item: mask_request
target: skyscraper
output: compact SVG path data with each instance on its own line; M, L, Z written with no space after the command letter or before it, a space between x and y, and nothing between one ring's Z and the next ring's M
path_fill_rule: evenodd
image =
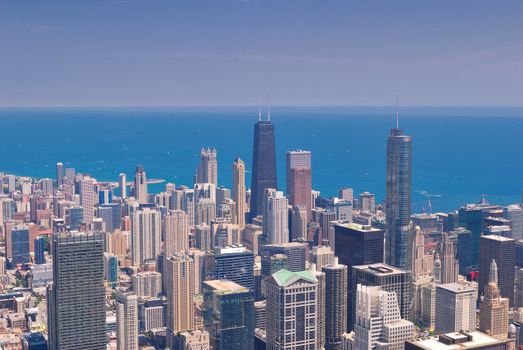
M200 162L197 168L196 173L196 179L195 183L211 183L217 186L219 181L217 181L218 175L217 152L213 147L212 151L209 147L206 149L202 147L200 154Z
M312 187L311 162L311 152L302 150L287 151L287 193L289 197L289 204L292 206L300 205L305 207L307 212L307 223L311 218L311 211L312 201L311 197Z
M498 286L502 297L510 298L510 306L513 306L515 273L515 241L509 238L493 235L489 235L480 237L479 262L479 292L484 291L489 282L489 273L492 260L496 261L499 280Z
M95 215L95 206L98 202L98 197L96 193L96 187L97 183L96 179L92 178L88 176L83 176L80 181L80 203L83 209L84 220L89 224L91 224Z
M167 300L166 324L168 331L168 344L173 348L174 335L178 332L193 329L194 323L195 311L193 299L195 286L194 273L194 264L193 259L184 253L176 253L164 260L164 272L166 280L165 292Z
M120 190L120 197L123 199L127 198L127 183L126 174L124 173L120 173L118 177L118 182Z
M117 350L139 350L138 335L138 300L136 294L128 293L117 291L115 295L117 324Z
M235 246L219 247L210 252L206 256L206 271L207 279L214 279L212 280L225 279L230 280L244 287L249 288L252 292L254 289L254 254L242 246L236 245Z
M134 189L134 196L139 203L143 204L147 203L147 197L148 193L147 186L147 179L145 170L143 165L137 165L135 170Z
M272 244L285 243L289 242L288 216L288 201L283 192L268 188L265 192L266 197L263 216L263 230L267 243Z
M189 249L189 227L186 213L181 210L169 210L165 218L165 230L164 253L167 257L177 252L187 252Z
M62 162L58 162L56 165L56 187L58 188L62 186L64 182L64 166Z
M204 306L204 321L205 329L209 332L213 349L218 350L253 349L254 313L254 304L253 291L247 288L229 280L212 280L203 282Z
M263 214L265 195L265 189L270 188L277 189L276 161L274 128L269 115L268 120L261 120L261 114L258 121L255 125L254 133L252 173L250 211L251 220L255 217Z
M132 213L131 218L132 223L131 228L131 250L132 262L134 266L142 266L146 260L155 260L160 253L161 233L161 213L157 210L149 208L145 208L142 210L137 210Z
M455 244L451 241L448 233L442 233L442 237L439 249L439 254L441 261L441 273L440 282L443 284L457 282L459 273L459 263L456 257L456 253Z
M305 270L305 265L308 258L308 249L309 247L307 243L291 242L292 243L273 244L263 245L260 250L260 255L263 256L268 255L283 254L287 256L288 271L297 272Z
M315 349L317 342L317 316L318 308L316 295L318 287L317 278L309 271L293 272L283 269L274 274L266 280L267 308L266 315L266 338L267 350L300 349Z
M386 221L385 244L385 260L388 264L404 269L408 269L410 242L409 238L411 230L410 220L411 202L411 166L412 138L404 134L396 122L396 127L391 129L387 144L386 188Z
M237 157L233 164L233 177L232 198L236 204L236 220L237 224L241 227L245 226L245 216L247 211L246 204L245 172L245 166L244 161Z
M347 293L348 283L348 269L346 265L338 264L338 258L335 256L333 264L329 264L323 267L323 271L325 275L325 350L342 350L342 338L347 329L347 301L348 297Z
M489 273L489 281L484 290L483 297L480 302L480 324L479 329L499 339L506 339L508 335L509 315L509 299L501 297L498 285L498 273L496 261L492 260Z
M55 235L52 242L53 270L53 284L48 287L48 310L49 346L50 350L71 349L83 349L106 350L106 326L105 303L103 253L103 239L101 235L96 233L64 233Z
M335 247L334 253L339 257L340 263L344 264L350 267L358 265L382 263L384 254L384 232L382 230L365 225L353 224L338 224L334 226L335 238L333 243Z
M476 326L476 308L477 292L474 288L458 283L450 283L436 286L436 314L435 323L436 331L441 333L454 332L465 330L475 330Z

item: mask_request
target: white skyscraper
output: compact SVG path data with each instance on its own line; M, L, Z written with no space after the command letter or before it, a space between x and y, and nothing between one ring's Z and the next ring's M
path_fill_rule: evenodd
M118 179L119 186L120 190L120 195L122 199L125 199L127 196L127 183L126 174L124 173L120 173Z
M176 252L186 252L189 248L189 227L186 213L181 210L170 210L165 217L165 226L166 230L165 232L164 253L166 256L170 256Z
M97 183L96 179L92 178L88 176L83 176L80 182L80 203L84 210L84 219L88 224L92 223L93 219L95 216L95 206L98 202L98 197L96 191Z
M217 180L218 174L217 153L216 149L202 148L200 153L201 158L200 163L196 171L196 183L211 183L216 186L218 184Z
M239 157L233 162L233 179L232 194L232 198L236 204L236 223L242 228L245 224L245 217L247 209L246 197L245 178L245 165L243 161Z
M143 165L137 165L135 173L134 190L134 195L141 205L147 203L147 196L148 192L147 187L147 179L145 170Z
M138 333L138 310L137 295L130 293L124 293L118 291L115 298L116 300L117 328L117 350L139 350Z
M268 244L289 243L288 217L288 200L281 191L277 191L274 189L266 189L265 194L265 202L263 218L263 230Z
M464 284L456 283L449 283L436 286L436 310L435 323L436 331L444 333L453 332L464 330L476 330L476 312L477 290Z
M144 209L133 212L131 216L131 244L132 262L134 266L139 266L143 265L145 261L158 258L156 257L160 254L161 242L161 215L160 211L148 208L144 208Z
M395 350L403 350L405 341L414 338L414 326L412 322L402 319L401 316L397 297L395 292L387 292L383 290L378 286L366 286L357 284L357 292L356 317L354 327L354 344L353 349L364 350L378 349Z

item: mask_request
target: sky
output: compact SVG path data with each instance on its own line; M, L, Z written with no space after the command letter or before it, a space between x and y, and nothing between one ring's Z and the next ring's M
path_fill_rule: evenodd
M256 106L261 97L270 92L271 104L289 106L381 106L393 104L397 93L403 106L523 106L523 0L492 1L488 0L382 0L378 1L328 0L69 0L0 0L0 107L35 107L84 106L88 107L149 106Z

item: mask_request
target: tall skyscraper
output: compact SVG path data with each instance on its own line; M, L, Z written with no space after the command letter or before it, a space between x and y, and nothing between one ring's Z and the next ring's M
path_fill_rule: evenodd
M329 242L335 246L335 255L339 257L339 262L350 267L358 265L382 263L384 255L384 234L383 230L364 225L354 224L338 224L334 226L334 242Z
M236 245L235 246L219 247L210 252L206 256L206 271L207 279L214 279L212 280L225 279L230 280L244 287L249 288L252 292L254 289L254 254L242 246Z
M245 226L245 217L247 210L246 198L245 177L245 166L244 161L237 157L233 164L233 177L232 198L236 204L236 220L237 224L241 227Z
M58 162L56 165L56 187L58 188L62 186L64 182L64 166L62 162Z
M168 331L168 343L173 349L174 336L177 332L189 330L193 329L194 324L195 310L193 299L195 286L194 273L194 263L192 258L184 253L176 253L164 260L164 272L166 279L165 293L167 298L166 324Z
M498 272L496 262L494 259L490 264L489 281L484 290L483 297L480 302L480 324L479 329L499 339L506 339L508 335L509 315L509 299L501 297L498 285Z
M457 332L463 330L475 330L476 326L476 308L477 292L474 288L458 283L450 283L436 286L436 314L435 323L436 331L445 333L450 332Z
M515 241L509 238L493 235L489 235L480 237L479 276L479 292L483 291L489 282L489 273L492 260L496 261L499 280L498 286L502 297L509 298L511 307L513 306L515 274Z
M403 134L403 130L399 129L398 123L396 123L396 127L391 129L387 144L386 188L386 221L385 244L385 253L386 263L404 269L409 269L409 258L410 242L409 238L411 230L410 218L411 206L411 167L412 137Z
M157 256L160 255L161 231L161 213L157 210L149 208L145 208L141 210L134 211L131 216L132 225L131 226L131 250L132 262L134 266L141 266L148 260L156 260Z
M448 233L444 232L442 235L441 242L439 248L439 255L441 262L441 270L440 283L444 284L449 283L453 283L458 281L459 271L459 262L456 257L456 250L455 244L451 241Z
M217 153L216 149L202 148L200 154L200 162L196 171L196 179L195 183L211 183L217 186L218 184L217 177L218 179L218 174Z
M165 230L164 253L167 257L177 252L187 252L189 249L189 227L186 213L181 210L169 210L165 218Z
M124 173L120 173L118 177L118 181L120 192L120 197L123 199L127 198L127 181L126 174Z
M348 284L348 269L346 265L338 264L338 258L335 256L333 264L329 264L323 267L323 271L325 275L325 350L342 350L342 343L343 335L347 329L347 304L348 296L347 292Z
M107 341L106 334L105 293L104 289L103 242L102 235L95 233L63 233L54 235L52 243L53 269L53 284L48 287L48 324L49 346L50 350L73 349L82 349L105 350Z
M265 199L265 189L270 188L277 189L276 159L275 146L274 126L270 120L270 114L268 120L261 120L261 114L258 121L255 125L254 133L252 173L250 211L251 220L255 217L263 214L264 203Z
M302 150L287 151L287 193L289 197L289 204L292 206L300 205L305 207L307 212L307 223L311 218L311 212L312 202L311 198L312 186L311 163L311 152Z
M147 178L145 170L143 165L137 165L135 170L134 189L134 196L140 204L146 204L147 202L148 189L147 188Z
M424 235L419 226L417 226L414 238L412 242L413 247L411 251L412 253L412 272L413 278L418 276L427 275L433 272L434 266L434 259L433 255L425 253L425 240Z
M253 349L254 315L254 304L253 291L247 288L229 280L212 280L203 282L204 306L204 323L205 329L209 332L213 349L218 350L249 349Z
M136 294L117 291L115 295L117 324L117 350L139 350L138 333L138 300Z
M267 243L272 244L285 243L289 242L288 216L288 200L281 191L277 191L274 189L266 189L265 193L266 197L263 216L263 230Z
M266 342L268 350L299 349L315 349L317 342L317 316L318 308L316 295L318 287L318 280L310 271L292 272L282 269L274 274L266 280L267 308L266 315Z
M291 242L292 243L273 244L263 245L260 250L260 255L263 256L268 255L283 254L287 256L288 271L297 272L305 270L306 261L308 260L308 251L309 247L307 243Z
M91 224L95 215L95 207L98 202L98 197L96 193L96 187L97 183L96 179L92 178L88 176L83 176L80 181L80 205L83 207L84 219L88 224Z
M350 269L349 276L348 321L348 331L353 330L353 326L356 321L357 301L357 287L359 284L367 286L380 286L385 292L393 292L396 294L400 312L402 319L407 319L409 315L410 304L411 300L410 294L411 282L411 276L410 271L406 271L383 264L375 264L371 265L366 265L354 266Z
M317 342L316 349L325 349L326 335L326 314L327 310L326 303L326 274L316 264L312 263L309 266L309 271L316 277L318 281L317 298L317 305L318 305L316 318L317 316Z
M414 324L402 318L396 293L389 291L385 291L381 286L367 286L358 284L356 290L357 295L355 309L356 309L354 331L353 349L363 350L382 349L399 350L404 349L404 342L414 338Z

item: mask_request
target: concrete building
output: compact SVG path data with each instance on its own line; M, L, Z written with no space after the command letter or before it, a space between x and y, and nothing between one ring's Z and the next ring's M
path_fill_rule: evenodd
M254 291L254 254L241 245L232 245L234 246L219 247L208 253L205 258L206 260L206 264L205 269L206 279L216 280L225 279L230 280L242 286Z
M326 265L334 263L334 252L330 246L313 246L309 253L309 263L314 263L320 270Z
M140 204L146 204L147 202L148 191L147 178L145 170L143 165L137 165L135 170L134 187L134 196Z
M132 264L135 266L143 266L146 261L151 260L155 260L161 252L161 231L162 227L161 222L161 213L157 210L149 208L144 208L131 213L131 250Z
M348 266L338 263L338 258L335 257L333 263L323 266L323 271L325 274L325 302L324 306L325 320L325 350L342 350L342 338L347 329L348 274Z
M218 172L217 153L216 149L210 149L209 147L206 149L202 148L200 152L200 162L196 171L196 176L195 183L211 183L217 186L218 184Z
M117 350L139 350L138 335L138 303L136 294L121 292L117 291L115 296L116 306L117 328Z
M311 152L302 150L287 151L286 165L287 163L287 185L286 187L289 199L289 203L292 207L299 206L303 206L306 211L306 222L311 221L311 211L312 205L311 196L312 186L311 163Z
M164 251L164 255L169 256L177 252L187 252L189 249L189 229L187 216L185 212L181 210L169 210L165 218L165 228Z
M236 204L236 222L240 227L244 227L246 222L246 218L247 206L246 197L245 174L245 165L243 161L238 157L233 163L233 179L232 194L232 198Z
M211 350L210 343L210 338L209 333L205 330L191 330L189 331L179 332L176 336L175 341L175 345L173 350Z
M476 308L477 292L475 289L459 283L450 283L436 286L436 312L435 323L436 331L445 333L466 330L475 330L476 326Z
M472 330L474 331L464 331L441 334L437 336L407 341L405 345L405 350L454 350L458 349L469 350L509 350L510 348L507 342L499 340L481 332Z
M266 239L267 243L272 244L286 243L289 242L288 208L288 200L281 191L277 191L274 189L266 189L265 194L265 202L263 214L263 232Z
M139 272L132 275L131 278L133 290L139 298L155 298L159 297L162 293L162 277L161 273L154 271L142 271L144 272Z
M498 285L498 273L496 261L493 260L490 265L489 282L485 287L480 303L480 321L479 330L480 330L496 338L503 340L507 339L508 335L509 315L509 299L501 297Z

